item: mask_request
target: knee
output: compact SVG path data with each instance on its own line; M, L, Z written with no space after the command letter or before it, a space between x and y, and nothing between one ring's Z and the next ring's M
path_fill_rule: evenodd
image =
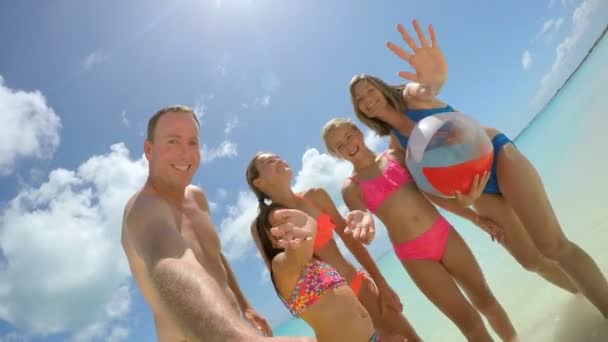
M540 270L542 265L542 260L545 258L539 253L533 257L525 258L527 259L518 260L518 261L523 268L528 271L532 272L536 272Z
M473 299L473 304L477 310L485 315L490 315L498 309L500 305L495 297L488 290L486 294L477 298Z
M554 261L559 263L563 258L568 257L570 250L572 250L572 243L565 238L560 238L545 244L540 244L538 247L542 255L549 260Z
M485 328L481 315L475 309L471 308L468 313L457 318L454 323L458 326L459 329L466 337L475 336L486 329Z

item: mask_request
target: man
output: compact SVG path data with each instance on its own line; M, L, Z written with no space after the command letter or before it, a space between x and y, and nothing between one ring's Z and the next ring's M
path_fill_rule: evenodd
M252 309L238 287L236 280L220 248L220 242L210 218L208 203L202 189L189 185L200 163L199 123L192 110L184 106L172 106L160 110L149 120L147 138L144 144L145 155L149 163L149 176L144 186L126 204L123 217L122 242L134 278L143 296L150 306L153 313L158 341L259 341L267 340L258 333L272 335L267 322ZM251 328L241 320L240 313L259 331ZM273 338L268 340L296 341L290 338Z

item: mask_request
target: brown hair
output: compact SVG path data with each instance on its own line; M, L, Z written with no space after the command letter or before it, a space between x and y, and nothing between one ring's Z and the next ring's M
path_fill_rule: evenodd
M255 229L259 239L262 249L263 257L269 262L270 268L269 272L271 277L271 281L276 292L280 299L285 303L276 285L272 268L272 261L276 256L284 251L284 249L274 247L267 233L272 227L270 220L270 215L274 210L281 209L287 208L277 203L274 203L260 208L258 215L255 220Z
M200 127L199 121L193 110L189 107L182 105L173 105L162 108L158 111L150 118L148 122L147 133L147 140L153 141L154 134L156 126L160 118L164 115L171 112L190 113L194 119L198 127Z
M264 206L267 206L265 200L270 198L252 182L260 176L260 173L257 167L256 162L259 157L268 152L257 152L254 156L250 161L247 167L246 172L246 180L251 190L255 195L258 200L259 204L259 208L261 211Z
M365 81L380 91L384 96L390 105L396 110L402 112L406 110L407 106L402 96L402 92L406 85L393 86L389 85L379 78L370 75L360 74L353 77L350 82L349 89L353 109L358 119L369 128L380 136L385 136L390 134L391 130L391 126L387 123L379 119L369 117L359 110L358 106L355 100L354 88L360 81Z

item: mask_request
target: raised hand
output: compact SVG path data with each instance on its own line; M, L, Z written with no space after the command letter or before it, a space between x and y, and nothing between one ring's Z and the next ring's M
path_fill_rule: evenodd
M375 226L373 218L370 213L366 211L355 210L348 213L345 218L346 226L344 232L348 234L352 234L353 238L362 242L369 245L375 236Z
M270 218L273 228L270 229L271 234L276 237L279 245L283 248L295 248L303 241L313 239L316 226L316 221L311 217L305 213L299 210L289 209L277 209L272 212Z
M434 30L431 24L428 27L431 43L429 44L419 25L418 21L414 19L413 25L417 35L420 45L419 47L402 25L398 23L397 28L402 38L412 51L409 53L390 41L385 44L393 53L406 62L414 69L414 72L402 71L398 72L399 76L408 80L432 87L438 90L443 84L447 77L447 64L441 51L438 46Z

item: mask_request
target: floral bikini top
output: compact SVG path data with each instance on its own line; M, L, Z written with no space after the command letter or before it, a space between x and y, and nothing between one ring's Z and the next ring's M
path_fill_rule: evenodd
M291 295L285 302L292 315L299 316L305 310L319 300L326 292L341 286L346 285L345 279L333 268L329 264L313 259L303 270L293 290Z

